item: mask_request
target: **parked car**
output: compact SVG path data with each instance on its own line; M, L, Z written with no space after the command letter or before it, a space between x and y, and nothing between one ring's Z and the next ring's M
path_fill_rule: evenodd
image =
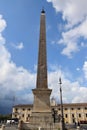
M13 119L8 119L6 123L7 124L17 124L18 123L18 119L16 118L11 118Z

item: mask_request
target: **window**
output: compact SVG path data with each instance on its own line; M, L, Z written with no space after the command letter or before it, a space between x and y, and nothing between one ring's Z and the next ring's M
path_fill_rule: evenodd
M17 115L15 115L15 118L17 118Z
M67 108L64 109L67 110Z
M22 110L25 111L24 107Z
M22 117L24 117L24 114L22 114Z
M74 110L74 108L71 108L71 110Z
M28 108L29 111L32 109Z
M65 115L66 119L68 116L66 113Z
M80 108L77 109L80 110Z
M87 113L86 116L87 118Z
M18 109L18 108L16 108L15 110L17 113Z
M85 110L87 110L87 107L85 107Z
M72 117L74 117L74 114L72 114Z
M28 117L30 117L30 114L28 114Z
M81 114L79 114L79 117L81 117Z

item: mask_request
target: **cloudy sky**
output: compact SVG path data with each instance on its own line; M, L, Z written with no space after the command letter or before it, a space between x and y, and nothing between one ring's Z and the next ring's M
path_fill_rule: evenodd
M12 105L28 103L33 103L33 98L32 89L36 87L37 60L38 54L39 29L40 25L40 16L42 8L44 7L46 14L46 25L47 47L47 53L48 75L48 87L52 89L51 97L54 97L57 102L60 102L59 85L59 77L63 78L62 79L63 101L64 103L87 102L87 28L87 0L12 0L0 0L0 113L6 113L11 112Z

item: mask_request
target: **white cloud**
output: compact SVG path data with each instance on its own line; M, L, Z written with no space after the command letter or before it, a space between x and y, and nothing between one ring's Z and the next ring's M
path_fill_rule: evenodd
M2 90L8 91L6 92L8 93L10 91L23 91L23 90L28 88L31 89L34 85L35 87L35 80L36 74L31 73L27 70L22 67L23 66L17 67L16 64L12 61L11 56L11 55L2 44L2 47L0 44L0 51L1 49L0 54L0 78L1 76L0 80L0 84L2 88Z
M24 48L24 44L21 42L17 44L12 44L13 47L18 50L22 50Z
M80 68L76 68L77 71L80 71Z
M4 44L5 42L5 37L4 39L1 32L3 32L3 31L6 27L7 26L6 22L3 18L1 14L0 17L0 44Z
M6 26L6 22L3 18L1 14L0 16L0 33L4 30L7 25Z
M65 26L66 30L65 32L62 32L62 39L58 42L64 45L64 49L62 50L61 54L68 56L70 58L72 58L74 52L75 53L79 51L80 51L81 47L87 47L87 43L84 43L84 40L83 41L83 43L79 44L78 39L79 41L80 37L84 37L82 38L85 39L87 39L87 29L86 31L87 23L87 10L86 6L87 4L87 0L80 0L80 3L79 0L67 0L69 1L65 0L47 0L48 2L52 2L54 9L55 7L56 12L62 12L62 19L67 21Z
M86 45L84 42L81 42L81 47L87 47L87 43Z
M59 68L59 71L57 68L56 70L49 73L48 78L49 84L48 86L52 89L52 93L51 97L55 97L53 98L57 99L58 103L60 100L60 92L59 88L60 88L59 82L59 78L61 74L62 83L61 87L62 85L63 98L63 102L68 103L83 102L87 102L87 88L80 85L78 80L73 82L69 80L69 77L71 74L67 77L67 73L62 69L61 73Z
M27 89L31 90L35 85L36 75L35 73L32 73L22 67L23 66L17 67L16 64L12 61L11 54L7 49L5 45L6 43L5 39L2 35L2 31L4 30L6 26L6 22L1 16L0 14L0 91L1 89L0 94L0 96L3 101L6 100L7 100L8 103L8 99L6 98L6 94L9 98L11 97L12 99L12 94L15 93L21 93L25 90ZM20 49L22 49L23 45L23 43L20 43L18 47ZM26 94L23 97L25 100ZM20 98L21 100L21 95ZM30 91L29 93L31 93Z
M86 79L87 79L87 61L85 61L83 67L84 74Z
M55 44L56 41L51 41L51 44Z
M81 45L83 45L81 41L81 43L82 44L78 43L79 38L82 37L85 39L87 39L87 30L85 29L87 25L87 18L85 21L78 26L73 29L68 30L70 31L64 32L62 34L62 38L59 42L59 44L62 44L66 46L62 51L62 54L69 56L67 57L72 57L72 53L74 53L80 50L80 44L82 48L83 47L85 47L83 46L87 47L87 43L84 43L84 46Z
M16 95L20 103L21 100L25 102L25 103L33 98L32 94L30 90L34 88L35 88L36 77L36 73L32 73L27 70L21 66L19 67L12 61L11 54L7 49L3 43L3 40L4 40L5 44L6 43L4 38L1 34L3 30L2 30L0 34L2 39L3 39L0 43L0 91L0 99L1 97L4 101L4 102L8 101L8 99L12 98L12 96ZM80 85L78 81L72 82L68 79L72 76L71 75L68 71L67 74L59 65L59 67L52 65L51 66L51 72L48 73L48 87L52 89L52 96L53 96L58 100L60 100L59 89L59 83L58 79L61 75L62 79L63 97L63 101L66 102L82 102L87 101L87 88ZM85 62L83 68L83 69L85 73L86 79L87 77L87 62ZM2 25L5 30L6 25L4 24L2 24ZM0 20L1 23L3 21L1 20ZM65 36L66 38L68 37L66 36ZM82 96L79 96L80 95Z
M47 0L48 2L52 2L54 9L55 7L56 12L62 12L62 16L64 20L67 20L68 24L70 24L72 26L79 23L80 22L82 22L87 15L87 10L86 6L87 4L87 0L79 0L81 1L77 0L67 0L69 1L65 0Z

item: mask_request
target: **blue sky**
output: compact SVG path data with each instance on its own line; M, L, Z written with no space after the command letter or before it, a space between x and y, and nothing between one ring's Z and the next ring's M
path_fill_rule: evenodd
M46 31L47 53L48 75L48 87L52 89L51 97L54 97L57 103L60 102L59 93L59 86L58 82L60 75L62 79L63 97L63 102L67 103L80 102L87 102L87 29L86 31L87 23L87 7L86 9L87 1L85 0L78 0L48 0L16 0L14 1L10 0L6 1L4 0L0 0L0 113L5 112L10 112L12 105L15 104L33 103L33 95L31 90L36 87L36 81L38 50L39 36L40 20L40 16L42 8L44 7L46 14ZM15 101L14 99L15 96Z

